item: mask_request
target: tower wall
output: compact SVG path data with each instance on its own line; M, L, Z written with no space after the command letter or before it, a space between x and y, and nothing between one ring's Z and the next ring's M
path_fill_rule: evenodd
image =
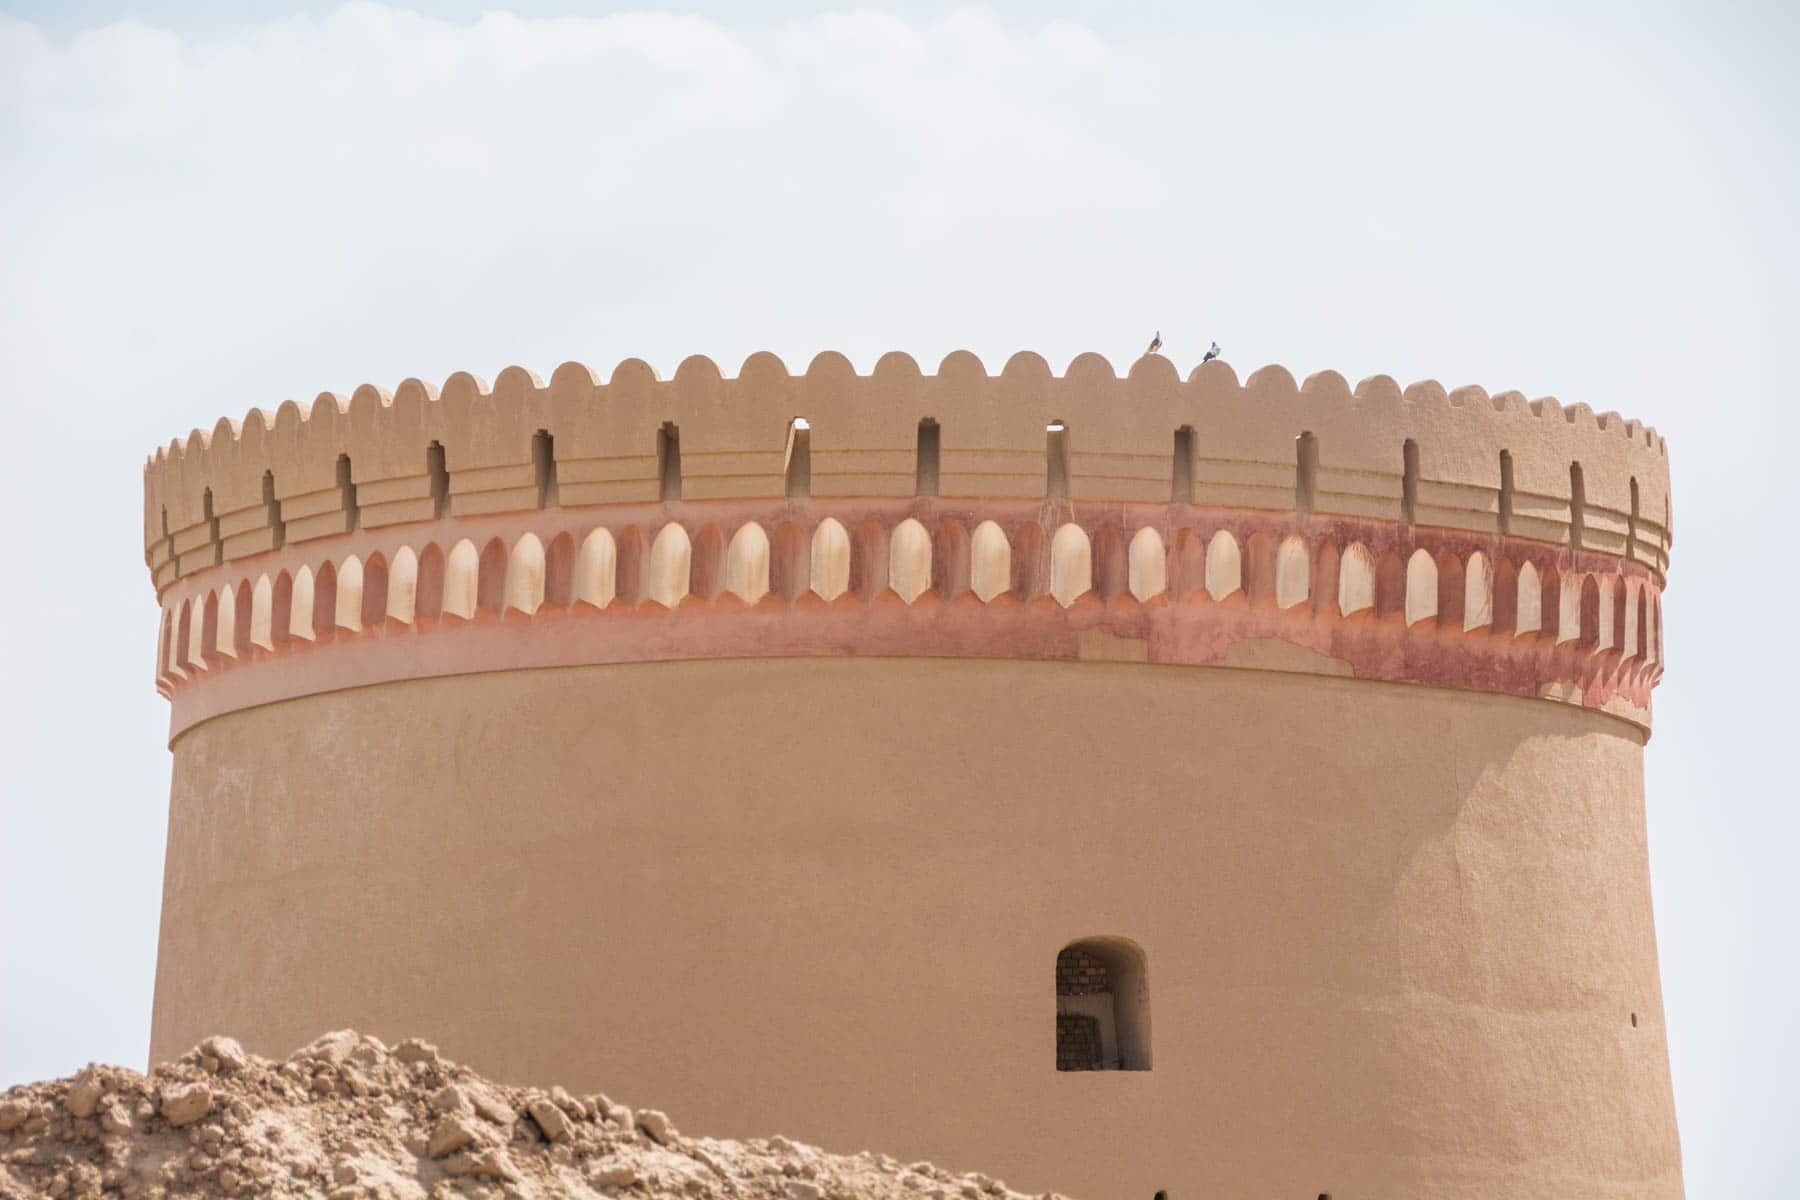
M1485 394L1259 373L1244 387L1215 363L1183 381L1153 359L1121 381L1082 358L1059 380L1022 357L992 380L955 356L930 377L891 356L866 379L825 358L797 380L754 358L734 382L691 362L667 385L627 363L604 386L566 367L545 388L512 371L486 396L466 377L384 408L373 390L173 448L147 471L147 552L165 609L157 681L172 699L175 767L152 1058L222 1029L278 1053L333 1025L429 1036L488 1074L608 1090L720 1135L768 1132L996 1171L1014 1185L1088 1195L1679 1196L1681 1189L1647 881L1641 777L1668 539L1662 443L1633 423ZM1149 1070L1056 1071L1056 954L1087 937L1126 939L1143 953ZM675 424L682 494L671 499L655 433ZM939 423L936 471L925 470L920 418Z

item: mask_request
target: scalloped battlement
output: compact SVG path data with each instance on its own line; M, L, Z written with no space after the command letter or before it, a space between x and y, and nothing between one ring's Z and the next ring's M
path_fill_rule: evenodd
M1170 504L1375 520L1556 543L1641 564L1661 583L1671 534L1666 446L1652 429L1616 416L1518 395L1370 377L1353 389L1335 372L1314 373L1302 384L1274 365L1243 380L1217 359L1182 379L1166 358L1145 356L1122 379L1102 356L1082 354L1058 377L1037 354L1018 353L994 376L971 353L955 352L927 376L910 356L890 352L864 377L840 354L821 354L798 376L772 354L756 353L729 379L707 358L688 358L667 381L638 359L621 362L605 383L581 363L561 365L546 383L518 366L502 371L492 387L463 372L436 388L409 378L392 394L372 386L226 421L158 450L145 469L145 555L159 594L196 571L324 536L435 519L527 510L684 500L958 498L1066 501L1077 513L1087 504Z

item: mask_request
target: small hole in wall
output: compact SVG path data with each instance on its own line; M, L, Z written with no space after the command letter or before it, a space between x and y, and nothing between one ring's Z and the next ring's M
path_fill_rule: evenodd
M449 514L450 485L446 462L445 449L441 443L434 440L427 446L426 465L434 519L440 519Z
M1192 426L1184 425L1175 430L1173 440L1173 452L1171 482L1171 503L1182 504L1191 504L1193 499L1193 472L1195 449L1195 434Z
M223 561L219 519L215 512L213 490L208 486L203 493L203 517L208 526L210 542L213 555L213 565L221 565Z
M1419 448L1415 440L1409 438L1403 442L1402 517L1406 525L1416 524L1418 484L1420 475Z
M1046 497L1050 499L1064 499L1068 498L1069 470L1068 432L1065 423L1059 419L1046 423Z
M1630 1019L1632 1027L1635 1028L1638 1026L1638 1019L1637 1014L1634 1012L1630 1014Z
M784 494L789 498L805 498L810 496L811 481L810 426L806 418L797 416L791 419L785 451L784 480Z
M1497 520L1499 533L1504 536L1510 533L1513 516L1515 493L1513 457L1508 449L1500 451L1500 485Z
M285 544L285 524L281 512L281 503L276 494L272 470L265 470L262 488L262 496L265 507L267 522L271 532L272 548L281 549Z
M1583 468L1579 462L1573 462L1570 468L1570 545L1577 550L1584 548L1585 524L1585 513L1586 507Z
M1629 481L1630 514L1628 518L1627 531L1626 558L1634 560L1638 558L1637 544L1638 538L1638 527L1640 512L1640 490L1636 477L1632 476Z
M682 497L682 475L678 427L672 422L665 422L657 432L656 451L659 479L659 498L663 501L679 501Z
M340 506L345 515L345 525L347 530L354 530L360 527L360 513L351 460L348 454L341 453L338 457L336 465L336 479L340 494Z
M933 497L939 495L940 481L940 455L941 433L939 425L935 419L927 417L920 420L917 432L915 495L923 497Z
M534 432L531 445L531 451L537 497L537 508L542 509L559 506L559 488L553 435L545 428Z
M1154 1193L1154 1200L1168 1200L1168 1193L1163 1190L1159 1190Z
M1296 481L1295 506L1298 513L1311 514L1315 503L1318 456L1318 440L1311 431L1304 431L1296 439Z

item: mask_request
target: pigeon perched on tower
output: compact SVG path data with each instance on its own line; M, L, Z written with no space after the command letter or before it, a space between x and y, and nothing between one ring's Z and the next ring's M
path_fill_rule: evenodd
M1220 355L1220 348L1217 342L1213 340L1209 349L1203 357L1202 363L1208 362Z
M1159 351L1163 344L1159 329L1155 333L1145 353L1146 355L1155 353Z

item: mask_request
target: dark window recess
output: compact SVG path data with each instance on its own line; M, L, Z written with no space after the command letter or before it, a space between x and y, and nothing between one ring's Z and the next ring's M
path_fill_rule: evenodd
M345 516L346 529L353 530L360 528L360 511L357 494L357 489L353 479L351 459L348 454L339 454L336 465L336 480L340 493L340 503Z
M219 519L214 510L214 499L212 490L209 486L203 493L203 517L208 526L208 535L212 553L212 564L216 566L223 562Z
M1192 426L1181 426L1174 432L1171 478L1171 504L1191 504L1193 500L1194 485L1193 481L1195 448L1195 435Z
M272 549L282 549L285 544L285 523L282 517L281 504L275 493L275 484L272 471L266 469L263 478L262 495L272 540Z
M426 462L434 519L441 519L449 514L450 485L446 462L445 450L440 442L432 441L427 448Z
M1090 995L1111 992L1111 983L1107 967L1100 958L1078 947L1070 946L1059 953L1056 966L1057 995L1062 996L1075 996Z
M795 418L790 424L787 440L784 473L784 493L787 498L808 498L811 492L810 426L804 418Z
M1498 506L1498 532L1503 536L1510 534L1514 509L1514 467L1511 452L1503 449L1500 453L1500 488Z
M1058 419L1046 425L1046 497L1050 499L1066 499L1069 494L1069 465L1068 432L1065 424Z
M1296 440L1296 490L1295 499L1296 511L1303 515L1310 514L1315 508L1318 452L1317 439L1313 433L1305 431Z
M1419 447L1413 439L1406 439L1403 446L1402 513L1404 522L1409 525L1416 523L1417 498L1420 469Z
M1099 1070L1102 1066L1102 1047L1099 1022L1095 1017L1077 1014L1059 1013L1056 1021L1057 1049L1056 1067L1060 1071L1076 1071Z
M547 430L538 430L533 436L531 449L537 495L537 508L544 509L560 505L553 437Z
M931 418L922 418L918 426L917 443L915 495L922 497L935 497L940 495L940 457L941 431L938 422Z
M1570 534L1571 546L1578 550L1584 547L1586 505L1583 469L1580 462L1570 464L1570 490L1571 494L1570 511Z
M1104 937L1085 939L1065 946L1055 958L1057 1070L1149 1070L1150 1064L1148 992L1144 955L1139 947L1123 938Z
M667 422L658 430L656 447L659 478L659 494L662 501L673 501L682 499L682 473L680 453L679 430L673 422Z

